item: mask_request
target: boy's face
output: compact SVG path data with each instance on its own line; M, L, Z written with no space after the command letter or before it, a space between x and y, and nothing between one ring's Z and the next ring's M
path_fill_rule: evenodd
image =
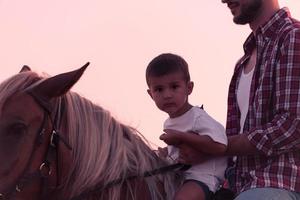
M148 81L149 85L148 93L154 101L158 108L163 111L169 114L170 117L176 117L184 113L186 108L188 104L188 95L192 93L193 87L193 82L186 82L182 73L180 72L176 72L157 77L149 77Z

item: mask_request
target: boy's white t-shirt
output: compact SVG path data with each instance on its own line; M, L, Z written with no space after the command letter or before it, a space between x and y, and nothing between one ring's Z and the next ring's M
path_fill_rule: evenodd
M208 115L204 110L197 106L193 106L189 111L178 117L174 118L169 118L165 121L164 125L164 129L170 129L177 130L183 132L187 132L191 131L199 134L200 135L206 135L216 142L227 145L227 139L224 127L218 122ZM194 165L186 171L184 173L186 179L191 179L200 181L206 184L212 192L215 192L218 187L219 187L220 183L224 178L224 173L227 166L227 157L216 157L197 165ZM168 147L168 154L172 159L177 160L179 153L178 148L170 145Z

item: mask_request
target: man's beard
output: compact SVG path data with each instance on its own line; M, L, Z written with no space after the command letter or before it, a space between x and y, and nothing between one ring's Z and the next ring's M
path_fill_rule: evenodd
M253 2L247 5L243 5L242 4L240 13L241 12L239 16L234 17L233 21L237 24L246 24L252 22L258 15L262 6L262 0L254 0Z

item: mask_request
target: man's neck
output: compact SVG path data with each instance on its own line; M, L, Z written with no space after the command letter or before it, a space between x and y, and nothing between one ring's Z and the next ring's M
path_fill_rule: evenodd
M262 7L260 13L257 17L256 19L249 23L250 27L252 30L254 34L259 27L267 22L280 8L278 2L276 1L272 1L269 3L265 3Z

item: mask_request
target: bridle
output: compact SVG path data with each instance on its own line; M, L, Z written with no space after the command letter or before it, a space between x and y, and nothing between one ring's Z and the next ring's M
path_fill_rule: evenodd
M59 141L62 141L68 149L72 149L65 139L61 136L57 130L57 128L60 122L61 114L61 103L59 103L59 111L55 115L54 119L52 121L51 114L51 106L49 102L45 101L29 91L27 92L43 110L43 119L39 128L37 132L37 137L35 138L34 145L32 152L27 165L24 170L25 174L20 177L16 182L15 186L8 190L10 192L4 193L0 193L0 200L4 200L9 199L18 194L22 192L25 187L37 179L41 179L44 187L42 187L41 196L45 196L50 192L47 190L54 190L59 187L58 179L56 177L54 182L56 182L54 186L49 186L49 179L55 166L58 174L58 160L57 162L58 154L58 149L57 149ZM39 169L33 172L29 173L30 164L34 161L34 155L40 150L41 146L46 141L50 141L46 150L43 160L40 165ZM50 123L51 127L51 131L48 135L46 126ZM56 165L52 167L52 163L56 163Z

